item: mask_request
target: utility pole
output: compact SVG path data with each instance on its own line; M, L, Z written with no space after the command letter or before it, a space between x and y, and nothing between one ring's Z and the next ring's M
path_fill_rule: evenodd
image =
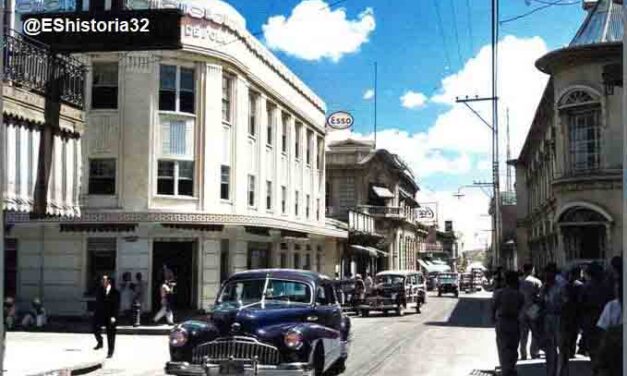
M478 97L470 98L466 95L465 99L456 98L456 102L464 104L469 109L487 126L492 130L492 164L493 180L491 184L493 188L493 192L494 210L492 224L492 242L494 265L501 266L500 254L501 230L501 209L499 162L498 114L498 77L497 73L498 51L498 30L499 0L492 0L491 34L492 60L492 93L491 97ZM469 103L482 101L492 101L492 123L488 122L481 114L472 107Z
M506 192L510 193L513 192L512 177L512 172L511 174L512 167L508 163L511 159L510 136L509 110L507 107L506 117L507 121L507 133L506 160Z
M5 267L5 226L4 210L5 202L4 193L6 181L4 181L5 173L5 130L6 126L3 122L3 93L4 70L5 23L5 8L4 0L0 0L0 13L3 17L0 17L0 48L2 51L2 56L0 59L0 303L4 306L4 302L5 298L4 293ZM4 308L0 310L0 376L4 373L5 338L6 340Z

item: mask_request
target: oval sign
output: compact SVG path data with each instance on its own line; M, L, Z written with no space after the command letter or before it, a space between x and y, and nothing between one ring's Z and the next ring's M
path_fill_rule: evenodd
M327 124L330 128L341 130L350 128L353 124L354 120L352 115L350 113L343 111L337 111L328 116L327 120Z

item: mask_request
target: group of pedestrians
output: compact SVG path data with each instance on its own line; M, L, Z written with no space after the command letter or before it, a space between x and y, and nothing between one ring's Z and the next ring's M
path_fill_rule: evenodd
M569 376L569 361L578 354L590 357L593 376L607 376L622 375L622 258L614 257L607 268L595 262L560 271L555 263L550 263L543 268L540 279L535 276L534 268L531 264L524 265L522 272L496 270L492 315L496 325L497 346L502 376L517 375L516 366L518 359L525 360L529 357L538 359L541 351L545 354L547 376Z

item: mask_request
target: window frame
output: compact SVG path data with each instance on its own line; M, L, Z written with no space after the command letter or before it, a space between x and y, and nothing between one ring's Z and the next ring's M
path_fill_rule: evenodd
M182 159L175 159L164 157L157 159L157 169L155 191L155 195L159 197L165 197L172 198L170 197L183 198L196 198L196 164L194 160ZM173 163L173 174L172 178L173 190L172 194L159 192L159 180L167 177L159 175L159 164L162 163ZM185 178L181 178L180 169L180 163L190 163L192 166L192 179ZM184 195L180 194L180 189L179 185L182 180L191 180L192 194L190 195Z
M232 124L233 122L234 111L233 110L233 96L234 92L233 88L235 80L235 76L227 72L223 72L222 76L221 93L221 117L223 123ZM225 118L225 108L227 113Z
M282 116L282 120L281 147L281 151L283 155L287 155L289 151L289 141L290 143L289 136L289 126L290 118L289 114L283 112Z
M258 126L259 121L259 117L258 110L259 106L260 94L259 94L252 90L250 90L248 94L248 136L253 139L256 139L259 132Z
M266 209L267 211L271 211L273 210L272 193L272 185L273 185L271 180L267 180L266 183Z
M197 97L196 92L196 72L194 68L189 66L167 63L159 64L159 92L158 109L160 112L185 114L189 116L195 116L196 112L196 101ZM161 86L162 71L162 67L174 67L175 71L174 96L174 109L161 109L161 92L164 91ZM182 111L181 108L181 91L190 92L187 90L182 90L182 82L181 78L183 70L191 71L193 84L191 92L193 97L192 104L193 107L192 112Z
M247 177L247 203L249 208L253 208L256 207L256 194L255 196L256 188L256 176L253 174L248 174Z
M297 162L300 161L301 157L302 157L301 152L301 142L302 130L303 124L297 121L295 122L294 131L295 135L294 136L294 158Z
M88 167L89 171L87 189L88 195L93 196L115 196L117 191L117 162L116 158L88 158ZM107 176L102 176L100 175L95 178L92 174L92 163L97 162L103 162L106 161L113 161L113 171L112 180L113 193L92 193L92 178L101 179L112 178Z
M276 105L266 100L266 145L271 148L274 146L274 132L276 127L275 120L275 115Z
M295 190L294 201L294 213L295 217L298 217L299 215L299 191L297 190Z
M231 172L231 166L229 165L221 164L220 167L220 199L223 201L230 201L231 199L231 189L232 185L231 183L232 179ZM226 167L228 174L228 181L225 183L223 180L224 170ZM227 191L226 189L227 196L225 199L223 196L223 185L226 184L227 186Z
M284 185L282 185L281 188L281 211L283 215L287 215L287 187Z
M90 108L97 111L102 110L106 111L115 110L119 110L119 66L118 62L110 61L97 61L92 63L91 99ZM111 84L100 84L96 85L94 80L96 76L96 66L115 66L116 77L115 81L115 85ZM96 94L96 88L114 88L115 96L115 105L112 107L94 106Z

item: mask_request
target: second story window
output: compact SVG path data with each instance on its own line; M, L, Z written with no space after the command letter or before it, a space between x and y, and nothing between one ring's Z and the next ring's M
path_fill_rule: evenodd
M157 194L161 195L190 196L194 196L194 147L193 122L187 121L164 120L161 126L160 136L161 146L157 170Z
M287 212L287 207L286 203L287 199L287 190L285 186L282 186L281 189L281 210L282 214L286 214Z
M320 219L320 199L316 199L316 220L319 221Z
M118 63L94 63L93 66L92 102L92 109L118 109Z
M313 146L313 132L309 130L307 131L306 146L306 165L310 165L312 160Z
M248 129L249 135L253 137L256 135L257 125L257 110L258 96L254 93L249 93L249 116Z
M248 205L252 207L255 206L255 176L249 174L248 177Z
M116 175L116 160L112 158L108 158L106 159L90 159L89 164L89 175L88 194L93 195L115 195Z
M294 210L295 216L298 216L299 214L299 191L297 190L295 191L294 202Z
M272 183L271 181L267 181L266 184L266 208L267 210L271 210L272 208Z
M289 117L285 114L282 118L282 123L281 144L281 150L283 153L287 153L288 135L288 125Z
M194 73L193 69L179 67L172 65L160 65L159 110L165 111L181 112L190 113L194 113L195 90L194 89Z
M221 169L220 192L220 198L224 200L229 200L230 198L230 166L221 165Z
M232 91L233 80L232 76L226 75L226 74L222 76L222 119L224 122L231 123L232 121Z
M559 109L566 123L567 131L570 168L572 173L579 173L590 171L599 170L601 163L601 111L599 99L594 95L587 91L578 89L568 93L559 101Z
M193 196L194 174L194 161L184 161L180 160L176 161L168 160L158 160L157 194L162 195L187 196Z
M306 197L306 203L305 201L306 207L306 218L308 218L309 220L310 214L310 195L307 194Z
M317 168L322 170L324 168L323 164L324 150L324 142L322 138L321 137L317 137L317 159L316 166Z

